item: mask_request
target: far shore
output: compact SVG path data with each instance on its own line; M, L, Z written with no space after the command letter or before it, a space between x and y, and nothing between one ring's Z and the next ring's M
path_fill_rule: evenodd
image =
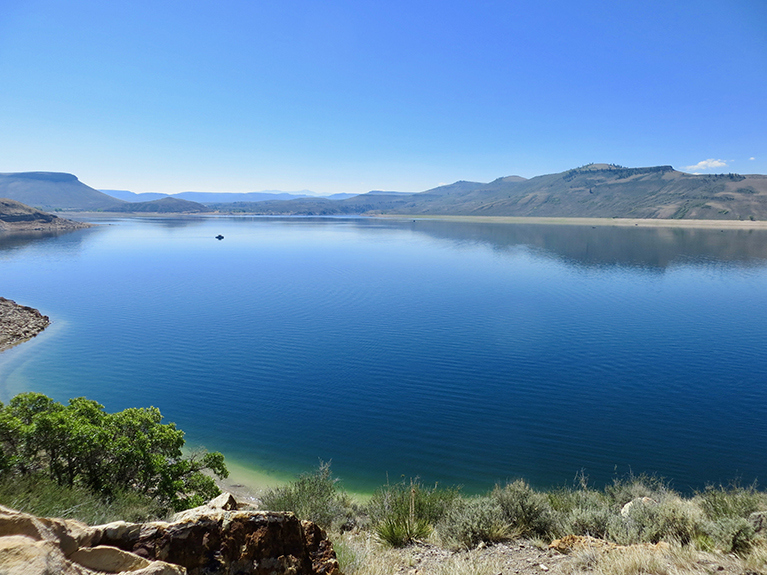
M656 227L720 229L767 229L767 221L719 220L669 219L610 218L554 217L524 217L502 216L473 216L451 215L409 215L383 214L377 217L397 219L426 220L439 220L461 222L509 224L583 225L588 226L623 226Z
M234 214L218 212L196 213L135 213L113 212L72 212L67 215L78 219L123 217L178 218L194 218L214 216L248 216L269 218L296 217L356 217L419 220L436 220L460 222L506 224L565 225L643 227L722 229L767 229L767 221L735 220L660 219L636 218L559 217L496 216L400 214L342 214L318 215L238 213Z

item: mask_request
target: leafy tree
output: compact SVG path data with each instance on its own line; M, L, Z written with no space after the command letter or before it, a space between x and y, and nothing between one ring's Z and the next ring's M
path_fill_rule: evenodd
M0 405L0 475L28 476L43 473L62 486L83 487L108 499L122 492L134 492L149 496L177 511L199 505L220 493L208 471L219 477L229 476L222 456L219 452L197 452L185 457L182 453L185 434L172 423L162 424L162 416L158 408L130 408L114 414L105 413L103 405L83 397L71 399L65 406L40 393L26 393L14 397L7 406Z

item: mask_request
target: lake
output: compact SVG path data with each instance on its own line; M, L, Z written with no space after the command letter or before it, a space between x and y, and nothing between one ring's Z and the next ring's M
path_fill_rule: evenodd
M470 494L485 491L497 483L522 476L539 488L571 483L582 469L597 486L629 472L660 474L684 491L738 478L748 483L767 474L767 231L489 224L418 219L205 217L197 218L101 218L98 227L61 235L0 236L0 295L39 309L55 322L40 336L0 355L0 400L31 389L63 401L79 395L100 401L110 411L152 404L187 433L188 445L222 451L229 461L282 479L328 460L347 489L367 493L389 480L419 476L426 482L460 485Z

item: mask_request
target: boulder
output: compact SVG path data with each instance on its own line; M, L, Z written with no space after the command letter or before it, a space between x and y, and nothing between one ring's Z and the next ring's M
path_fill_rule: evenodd
M82 566L95 571L109 573L118 573L128 571L134 571L150 566L149 561L134 554L109 546L97 546L95 547L79 549L70 556L70 560Z
M657 501L649 497L640 497L632 500L625 504L621 509L620 513L623 518L629 518L631 513L632 509L638 506L652 506L657 505Z
M299 520L290 512L273 512L243 509L231 495L225 494L206 505L180 514L170 522L130 523L121 521L93 527L89 527L77 521L42 518L0 507L0 575L93 575L97 573L119 573L125 575L319 575L341 575L334 550L324 531L312 522Z
M4 575L81 575L87 572L79 570L68 561L61 550L54 542L45 540L38 540L25 535L5 535L0 538L0 572Z
M291 513L248 510L225 510L206 506L183 513L180 519L170 523L158 522L142 525L137 540L134 535L121 540L108 540L110 544L152 561L160 560L185 567L189 575L217 574L336 575L340 573L334 550L324 531L312 522L300 521Z

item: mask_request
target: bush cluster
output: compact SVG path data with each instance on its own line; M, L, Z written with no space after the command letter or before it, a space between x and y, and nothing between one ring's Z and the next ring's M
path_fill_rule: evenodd
M186 456L182 454L185 434L172 423L163 424L160 410L153 408L132 408L113 414L106 413L102 405L83 397L71 399L66 406L40 393L25 393L16 396L6 405L0 404L0 480L8 497L12 485L52 484L76 492L84 490L106 502L135 497L151 502L162 508L177 511L200 505L220 493L208 471L221 478L228 475L223 456L217 452L199 452Z
M261 502L264 507L273 511L290 511L296 514L299 518L312 521L327 529L334 525L342 526L353 520L356 508L347 494L339 490L337 484L337 479L332 476L329 462L320 462L318 469L312 473L306 473L301 475L294 481L286 485L266 490L261 496Z
M545 541L571 534L597 537L622 545L665 542L744 555L762 536L756 532L753 513L767 513L767 494L752 487L729 486L709 487L691 497L683 497L662 480L648 476L617 478L603 489L592 489L582 477L575 486L543 491L534 490L527 482L520 480L497 486L485 496L464 496L455 487L425 486L417 479L386 485L377 490L365 505L354 507L333 478L328 464L323 464L315 474L302 476L284 488L272 491L264 501L267 507L293 511L302 518L322 517L322 524L328 528L352 522L371 530L382 543L395 547L405 546L429 537L450 548L471 548L483 543L492 543L521 537ZM326 486L322 491L317 488L318 483ZM275 499L280 494L290 496Z

